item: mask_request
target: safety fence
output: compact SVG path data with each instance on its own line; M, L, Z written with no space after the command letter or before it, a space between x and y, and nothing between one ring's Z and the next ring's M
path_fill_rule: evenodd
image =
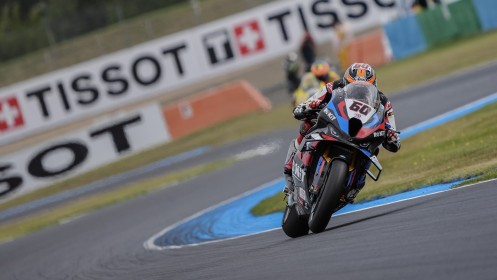
M409 57L425 51L429 48L456 38L475 34L497 28L497 1L491 0L461 0L445 5L438 5L417 14L408 15L389 22L379 29L367 33L355 38L345 46L347 57L343 62L347 65L355 61L362 61L367 62L374 66L380 66L393 60L397 60Z

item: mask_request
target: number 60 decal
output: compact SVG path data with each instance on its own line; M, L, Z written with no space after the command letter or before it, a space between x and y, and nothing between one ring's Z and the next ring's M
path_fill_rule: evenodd
M364 115L366 115L370 112L371 108L366 104L361 103L356 101L355 101L350 105L349 110L356 112L358 112Z

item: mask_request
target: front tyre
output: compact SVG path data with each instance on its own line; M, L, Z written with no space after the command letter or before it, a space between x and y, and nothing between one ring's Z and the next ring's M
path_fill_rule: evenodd
M332 162L331 168L327 180L324 185L324 189L320 193L309 219L309 228L314 233L319 233L324 231L331 217L332 213L339 205L340 196L342 193L345 186L346 177L348 172L348 165L344 160L337 159Z
M309 230L307 219L304 219L304 217L299 217L295 208L296 206L295 204L291 206L286 205L283 217L282 224L282 228L286 235L292 238L295 238L303 236L307 234Z

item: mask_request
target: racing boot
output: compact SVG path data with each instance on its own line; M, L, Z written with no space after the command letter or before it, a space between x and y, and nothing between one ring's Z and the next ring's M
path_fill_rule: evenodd
M296 146L295 139L290 142L289 148L285 162L284 167L285 187L283 191L286 194L290 193L294 191L294 184L292 174L293 161L296 151L297 150L295 144Z

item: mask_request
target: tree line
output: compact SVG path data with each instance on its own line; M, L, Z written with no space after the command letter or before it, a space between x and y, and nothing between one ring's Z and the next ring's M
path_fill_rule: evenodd
M189 0L112 0L105 1L98 0L0 0L0 60L5 61L61 41L76 37L94 30L154 10Z

